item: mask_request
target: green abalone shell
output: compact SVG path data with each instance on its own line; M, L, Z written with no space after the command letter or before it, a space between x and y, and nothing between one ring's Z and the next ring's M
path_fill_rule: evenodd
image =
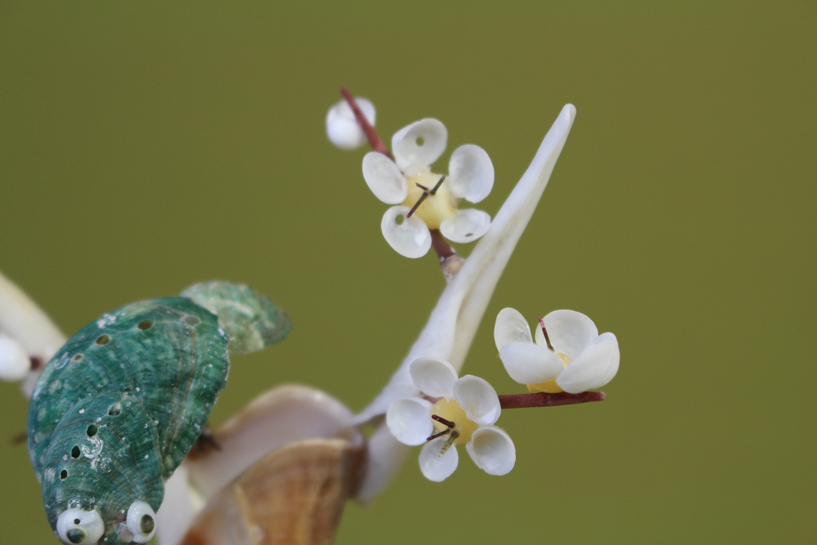
M145 501L156 512L164 496L164 484L185 457L202 432L218 394L225 386L229 370L228 344L240 353L259 349L284 337L289 330L288 318L267 298L244 286L212 281L187 290L198 300L187 297L172 297L130 304L105 315L84 327L59 350L42 372L33 393L28 416L28 443L31 462L42 487L43 503L52 529L65 509L97 510L105 524L105 543L120 543L116 528L123 523L128 507L135 501ZM242 341L232 344L228 331Z

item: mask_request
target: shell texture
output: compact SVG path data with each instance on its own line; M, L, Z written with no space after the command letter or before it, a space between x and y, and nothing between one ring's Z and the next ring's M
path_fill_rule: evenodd
M69 509L96 510L106 525L103 543L130 543L133 536L126 530L126 516L130 505L141 500L157 511L164 497L164 484L199 438L219 393L225 386L229 370L228 345L230 339L219 316L187 297L172 297L130 304L105 315L84 327L55 354L40 376L33 393L28 416L28 448L34 471L41 483L43 501L49 522L54 529L60 514ZM235 294L243 294L245 307L261 308L255 298L264 297L248 288L224 283L208 283L222 291L213 296L223 302L214 309L232 308L226 298ZM230 313L224 319L236 333L252 321L266 323L263 316L247 316L239 325ZM287 325L286 331L268 342L255 343L245 351L256 350L281 339L289 330L285 315L276 309ZM209 293L206 287L198 290L199 295Z

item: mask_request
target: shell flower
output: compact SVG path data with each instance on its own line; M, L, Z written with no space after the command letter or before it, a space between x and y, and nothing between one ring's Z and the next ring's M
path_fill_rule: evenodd
M619 368L620 355L618 341L613 333L599 334L595 323L584 314L570 310L557 310L540 319L541 327L536 328L535 343L532 338L528 325L521 313L512 308L505 308L498 314L494 331L495 342L501 359L509 375L514 381L528 386L529 391L555 393L563 392L576 393L603 387L613 379Z
M488 154L479 146L468 144L461 146L454 151L449 162L449 174L445 176L431 172L430 165L440 157L446 147L447 133L445 126L437 119L423 119L401 129L392 138L393 161L382 153L370 152L364 157L362 169L365 181L378 199L393 206L383 216L381 227L384 237L394 250L406 257L417 258L424 256L431 247L431 230L439 229L443 236L454 242L463 243L474 241L484 235L491 226L491 216L484 212L474 209L457 210L460 198L476 204L488 196L494 184L494 169Z
M516 457L514 444L506 432L494 425L501 413L500 401L494 388L484 379L469 374L460 378L451 364L442 359L424 357L413 361L410 366L410 373L416 387L427 396L438 399L435 403L420 397L401 398L393 401L387 412L386 420L390 431L401 443L413 446L425 443L419 457L420 468L425 477L436 482L444 480L454 472L458 464L458 455L454 445L463 444L476 465L491 475L505 475L513 469Z

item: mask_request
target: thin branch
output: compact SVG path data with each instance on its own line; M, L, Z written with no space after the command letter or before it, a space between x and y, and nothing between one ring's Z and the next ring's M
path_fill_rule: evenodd
M605 400L606 396L605 392L585 392L577 394L563 393L541 393L537 393L506 395L499 395L500 404L502 409L558 406L599 401Z
M359 125L366 136L369 143L373 150L385 155L394 161L394 158L374 128L368 121L358 105L354 97L344 85L341 89L341 93L351 108Z

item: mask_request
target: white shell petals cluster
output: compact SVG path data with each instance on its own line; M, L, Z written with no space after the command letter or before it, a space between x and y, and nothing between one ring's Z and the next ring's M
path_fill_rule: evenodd
M506 432L494 425L501 413L499 397L493 387L485 380L469 374L460 378L452 365L443 359L426 357L414 360L410 366L410 373L416 387L428 397L454 401L467 417L468 422L456 422L457 426L470 426L475 428L466 445L466 450L478 467L492 475L504 475L510 472L515 465L516 455L514 444ZM436 482L444 480L454 472L458 464L458 455L454 445L441 453L449 437L443 436L427 441L435 432L432 416L435 405L424 398L413 397L394 400L389 408L386 417L389 430L402 443L413 446L424 444L419 457L420 468L425 477Z
M417 258L426 254L431 246L430 227L417 214L407 217L413 203L405 202L411 189L421 180L440 177L431 173L430 166L442 155L447 143L447 130L441 122L435 119L423 119L401 129L392 138L394 161L379 152L370 152L364 157L362 169L365 181L376 197L386 204L395 205L386 212L381 223L382 234L394 250L406 257ZM491 225L491 217L485 212L473 209L457 210L457 203L461 198L476 204L490 194L494 181L494 169L487 152L479 146L468 144L455 149L449 161L449 173L445 178L445 195L440 194L429 196L429 200L436 198L454 201L440 207L436 213L440 221L439 228L442 235L454 242L463 243L474 241L486 233Z
M557 310L542 318L553 350L548 347L542 328L537 326L534 341L527 323L521 313L512 308L505 308L498 314L494 331L495 342L504 366L512 379L520 384L533 385L555 380L555 384L563 391L574 394L605 386L613 379L619 368L620 355L618 341L613 333L604 333L600 335L594 322L584 314L570 310Z
M345 100L341 100L329 109L326 119L326 130L328 139L337 147L346 150L353 150L358 148L366 142L366 137L356 120L353 110ZM369 123L374 127L376 113L374 105L369 100L357 97L356 101L358 106Z

